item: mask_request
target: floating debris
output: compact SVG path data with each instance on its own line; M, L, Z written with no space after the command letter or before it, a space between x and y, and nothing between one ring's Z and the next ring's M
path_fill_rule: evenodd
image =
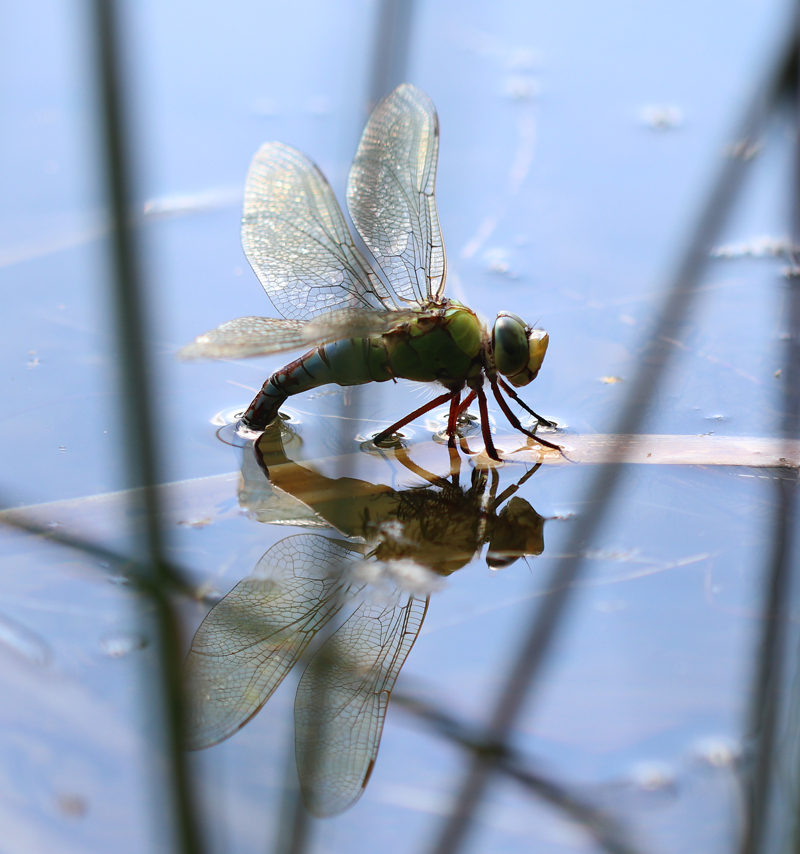
M143 649L147 646L147 642L145 638L140 635L132 633L119 633L121 634L108 635L100 640L100 647L104 654L112 658L121 658L135 651Z
M674 769L665 763L655 761L653 762L643 762L638 764L632 769L631 778L635 786L641 790L649 792L661 791L675 789L676 779Z
M73 794L59 794L56 800L58 811L71 818L81 818L87 813L88 805L85 799L79 795Z
M194 519L180 520L177 525L196 529L200 529L212 524L212 519L208 517Z
M198 600L208 602L215 602L221 600L223 597L223 593L209 582L205 582L195 589L195 596Z
M675 128L679 126L683 123L683 116L682 112L678 107L671 105L648 105L642 109L640 115L643 122L649 126L657 130L666 130Z
M741 749L739 744L732 740L724 737L708 737L698 741L693 745L692 753L695 758L715 768L723 768L732 766L741 755Z
M485 252L484 257L487 272L505 275L514 275L511 271L508 251L501 248L494 248Z
M779 238L766 235L761 235L744 242L723 245L715 248L711 252L711 257L726 259L733 259L747 257L774 257L787 254L792 250L791 241L787 237Z

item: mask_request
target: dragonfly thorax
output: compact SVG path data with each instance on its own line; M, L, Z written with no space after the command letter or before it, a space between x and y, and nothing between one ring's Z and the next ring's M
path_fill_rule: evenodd
M477 315L467 307L452 303L441 310L424 314L418 318L383 336L392 374L396 377L423 382L439 381L445 384L465 381L478 375L484 367L483 356L486 332Z

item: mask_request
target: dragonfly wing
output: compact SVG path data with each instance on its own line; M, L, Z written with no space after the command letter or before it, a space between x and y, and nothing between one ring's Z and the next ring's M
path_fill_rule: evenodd
M424 315L425 311L415 310L392 310L376 311L346 308L326 313L307 323L306 334L310 339L325 343L348 338L376 337L390 332L407 323Z
M301 321L259 317L242 317L225 323L214 330L200 336L179 351L178 358L186 360L220 358L240 358L270 354L300 348L306 345L304 334L305 321Z
M190 709L187 737L188 749L200 749L220 742L240 729L265 703L287 674L314 635L339 609L351 591L346 570L359 556L336 541L317 535L297 535L280 541L264 555L251 576L241 582L209 612L195 635L184 666L183 678Z
M386 308L394 306L394 301L383 284L354 245L340 208L330 187L322 174L312 161L292 147L275 142L263 144L252 162L246 182L242 233L243 248L254 270L278 312L292 320L308 319L324 312L343 307Z
M420 630L427 607L427 599L396 592L387 603L363 603L314 656L299 683L295 705L296 759L304 801L312 814L322 817L335 815L345 810L358 799L367 783L377 755L389 696L402 666Z
M359 233L399 297L423 303L442 297L445 282L446 260L434 194L438 152L438 119L432 102L424 93L409 84L403 84L386 97L374 110L366 126L349 176L347 199L350 215Z
M241 358L272 354L292 350L316 347L338 340L382 335L422 315L418 311L378 310L354 308L343 308L323 314L308 322L304 321L257 317L243 317L228 322L196 339L179 352L178 357L185 360L212 358Z

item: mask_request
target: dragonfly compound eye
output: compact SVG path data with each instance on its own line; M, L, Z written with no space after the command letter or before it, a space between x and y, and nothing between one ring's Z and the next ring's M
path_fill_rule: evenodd
M527 335L527 327L523 320L514 314L503 312L498 315L493 326L492 337L492 346L496 368L503 375L510 378L525 369L528 362L529 354Z
M498 371L508 379L511 384L517 387L525 386L535 379L541 366L548 346L549 336L544 330L528 328L519 316L508 313L500 313L496 319L492 334L492 341L495 364Z

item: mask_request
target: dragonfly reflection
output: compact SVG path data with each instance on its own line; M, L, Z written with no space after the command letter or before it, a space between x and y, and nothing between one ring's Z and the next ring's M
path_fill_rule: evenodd
M353 610L310 660L300 680L295 701L296 758L304 801L312 815L329 816L343 812L361 796L375 762L390 693L422 626L430 594L441 578L468 564L487 544L486 561L496 569L525 556L542 553L544 520L526 500L514 494L536 469L499 494L499 473L473 470L466 485L458 469L443 478L418 467L402 449L395 453L398 461L425 483L405 490L348 477L329 478L288 458L278 425L271 425L254 446L258 466L244 467L249 510L281 522L278 514L263 505L293 498L307 513L288 512L291 523L332 527L348 541L305 532L288 537L267 550L252 573L211 609L195 636L184 668L191 704L189 746L194 750L214 745L236 732L261 709L315 636L346 605ZM254 479L268 477L276 493L260 502Z

